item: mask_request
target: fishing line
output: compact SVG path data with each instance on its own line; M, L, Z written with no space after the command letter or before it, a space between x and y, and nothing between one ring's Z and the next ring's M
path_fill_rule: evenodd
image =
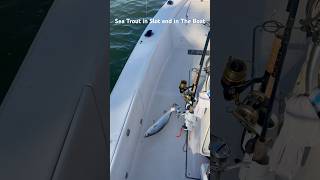
M284 28L284 25L277 21L273 20L270 20L266 21L260 25L256 25L253 29L252 42L252 46L251 63L251 78L252 80L255 76L255 52L256 44L255 46L256 38L256 33L258 29L262 29L263 31L275 34L277 32L282 28ZM252 84L251 87L251 91L253 90L254 86L254 84ZM275 28L273 29L267 29L269 28Z
M274 34L280 30L280 29L284 28L284 25L281 23L277 21L273 20L270 20L266 21L260 25L256 25L253 29L252 42L252 47L251 64L251 78L253 79L255 76L255 52L256 44L255 46L256 38L256 33L258 29L262 29L264 32L268 32ZM251 90L253 90L253 85L252 83ZM270 29L273 28L275 29Z
M148 3L148 0L146 0L146 11L145 9L146 15L146 20L148 18L147 13L148 8L147 10Z
M251 78L252 80L255 76L256 78L255 71L255 58L256 44L256 40L257 30L262 30L263 32L267 32L273 34L275 34L285 27L281 22L274 20L267 20L261 24L257 25L253 28L252 38L252 42L251 61ZM303 27L301 26L296 26L292 28L294 29L299 30ZM254 84L251 85L251 90L253 90L254 86Z
M189 19L188 14L190 8L191 2L191 0L186 11L185 18L186 16L186 20L188 20Z
M275 35L277 33L282 29L286 28L287 27L280 22L275 20L267 20L261 24L257 25L253 28L252 35L252 42L251 61L251 79L255 78L256 77L255 66L255 58L256 44L256 40L257 30L261 30L264 32L270 33ZM247 131L244 127L243 130L241 137L240 146L242 151L244 152L243 145L245 135ZM292 29L298 29L300 30L302 26L298 27L293 26ZM255 90L254 89L254 84L252 84L251 87L251 91Z

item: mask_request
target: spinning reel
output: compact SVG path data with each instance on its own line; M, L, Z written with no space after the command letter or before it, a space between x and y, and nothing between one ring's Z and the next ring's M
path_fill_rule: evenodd
M260 125L264 124L259 120L264 119L260 117L262 117L266 111L265 112L266 107L267 97L262 92L258 91L251 91L245 98L236 108L232 113L236 118L240 120L240 122L245 128L251 132L253 132L256 134L260 134L261 128L259 128L258 124Z
M193 103L195 100L195 96L192 90L193 90L194 86L195 85L188 86L187 81L185 80L181 80L180 84L179 85L179 89L180 95L181 93L187 105L189 105L189 106L185 108L189 110L190 106L191 107L190 105L193 105Z
M238 59L236 59L230 56L222 77L221 82L224 89L223 94L224 92L224 98L227 100L234 100L234 99L238 100L239 96L240 93L244 90L243 85L245 84L247 69L246 65L242 60Z
M265 96L262 92L258 91L251 91L241 102L240 98L240 94L245 90L252 85L256 83L262 82L264 78L254 78L250 80L246 80L247 72L247 68L246 63L242 60L230 57L226 65L221 81L222 87L223 85L224 98L229 101L234 100L237 107L232 113L237 119L239 119L241 124L248 130L259 134L258 130L255 126L257 125L260 115L260 111L263 107L267 98Z
M193 109L193 104L195 101L196 92L198 87L202 69L203 69L204 62L208 46L212 32L213 31L209 31L207 36L204 48L202 52L200 61L199 65L199 69L197 73L195 81L189 87L186 80L181 80L180 84L179 85L179 91L182 95L186 103L186 109L190 111L191 112L193 112L192 107Z
M294 28L295 20L299 4L299 0L289 0L286 10L288 13L287 21L285 26L281 26L279 23L275 23L276 31L267 31L275 35L273 40L272 49L264 74L261 78L254 78L254 37L253 39L252 64L251 79L246 81L246 71L247 69L244 61L230 57L226 67L225 68L221 82L224 90L224 96L226 100L234 100L237 106L233 113L233 114L244 126L247 130L256 134L257 141L254 144L253 157L252 159L258 163L263 164L267 163L268 156L267 151L267 143L266 136L268 129L274 102L279 84L281 73L284 63L292 31ZM250 86L252 86L251 91L244 99L243 101L240 101L240 93ZM261 83L259 91L254 91L253 85L257 83ZM256 27L262 27L266 32L266 23ZM314 17L320 17L320 12L319 14ZM255 38L255 29L254 31L254 36ZM316 2L312 0L311 2Z

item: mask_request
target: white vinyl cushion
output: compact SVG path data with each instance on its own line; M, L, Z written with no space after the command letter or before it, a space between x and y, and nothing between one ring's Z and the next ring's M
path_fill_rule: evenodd
M271 152L270 162L270 166L271 170L276 172L280 176L285 178L290 179L294 178L296 174L301 167L301 163L305 148L306 147L311 147L319 144L320 128L320 121L313 106L312 105L308 97L304 96L295 96L288 99L285 114L284 124L278 137L276 140Z

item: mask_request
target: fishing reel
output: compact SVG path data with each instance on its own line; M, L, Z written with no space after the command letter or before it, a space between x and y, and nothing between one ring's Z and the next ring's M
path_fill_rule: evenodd
M193 89L193 85L189 86L188 85L186 80L181 80L180 84L179 85L179 91L181 95L182 93L182 95L184 99L184 100L188 106L187 105L186 109L190 110L189 109L195 100L194 94L192 90Z
M242 86L245 85L247 73L247 67L243 60L237 59L230 56L226 66L224 70L223 76L221 80L221 83L223 87L223 91L224 97L227 100L235 100L239 98L239 94L246 88Z
M256 134L260 134L261 129L259 120L263 118L260 117L264 114L265 109L265 105L267 101L267 98L265 94L259 91L251 91L244 99L235 109L232 113L248 131L252 132Z
M234 100L237 107L231 112L240 122L247 130L254 132L258 134L260 130L258 130L257 125L260 118L260 110L263 109L265 103L267 99L263 92L257 91L251 91L241 102L240 98L240 94L249 87L256 83L262 82L265 78L254 78L250 80L246 80L247 72L247 67L245 61L240 59L234 58L230 56L226 65L221 81L223 88L224 98L229 101Z

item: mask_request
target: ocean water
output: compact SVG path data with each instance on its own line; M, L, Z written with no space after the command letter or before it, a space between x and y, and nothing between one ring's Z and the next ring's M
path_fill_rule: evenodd
M147 25L148 24L115 24L115 19L124 19L128 18L133 19L146 18L152 18L163 4L167 1L165 0L144 0L140 1L134 0L110 0L110 47L109 51L110 55L109 57L110 69L110 93L113 88L123 68L135 45Z
M11 83L14 78L16 73L20 66L34 38L40 27L42 22L46 15L48 10L52 4L53 0L34 0L30 1L26 0L1 0L0 3L0 71L0 103L1 103Z
M0 57L0 103L1 103L17 72L26 54L48 11L54 0L33 0L32 2L25 0L1 0L0 3ZM164 4L165 0L144 0L140 1L134 0L111 0L110 5L110 69L111 73L110 86L110 93L114 86L129 56L141 34L145 28L147 24L114 24L114 18L123 19L129 18L133 19L149 17L150 18L154 16L160 7Z

